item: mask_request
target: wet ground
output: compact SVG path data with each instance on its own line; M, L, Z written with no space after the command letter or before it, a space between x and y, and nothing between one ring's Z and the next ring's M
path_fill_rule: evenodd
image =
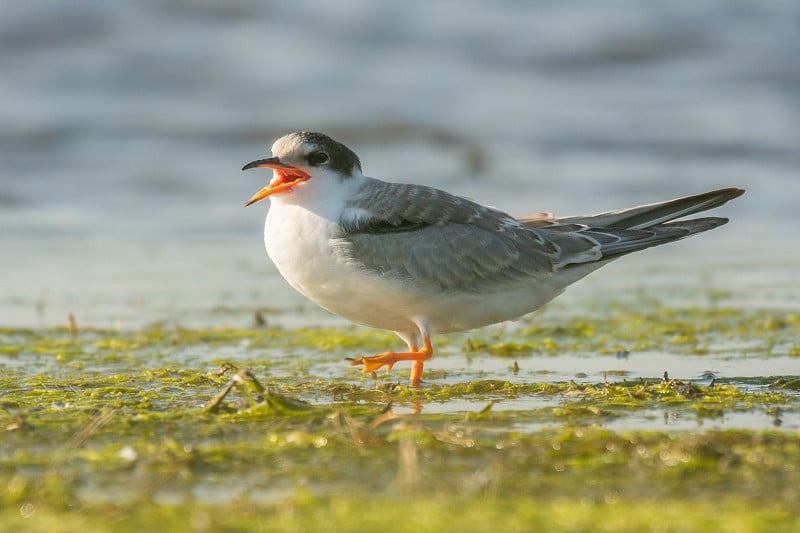
M7 5L0 21L0 399L0 530L63 531L220 530L485 530L658 531L797 531L800 345L799 213L800 103L798 8L795 2L605 2L399 3L209 2L69 3L40 1ZM711 233L621 260L586 279L541 311L519 322L439 339L421 389L406 388L407 367L373 379L342 360L400 345L394 335L352 327L291 291L268 262L261 240L264 209L240 207L267 177L239 173L242 164L263 156L274 138L294 129L323 130L352 147L371 176L438 186L514 213L549 211L564 215L615 209L727 186L744 187L748 194L713 214L733 220ZM268 390L264 403L235 386L216 413L203 410L231 378L217 373L223 362L249 369Z

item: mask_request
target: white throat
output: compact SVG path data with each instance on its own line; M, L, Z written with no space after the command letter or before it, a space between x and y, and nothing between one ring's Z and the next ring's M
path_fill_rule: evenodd
M331 239L339 235L340 221L348 199L363 183L364 177L359 173L347 179L341 179L333 172L325 171L315 175L308 181L285 193L270 197L271 204L265 221L264 238L267 252L283 277L299 292L316 301L315 295L336 283L335 275L338 265L321 263L336 261L331 249Z
M332 171L325 169L316 171L311 179L304 183L300 184L288 191L270 197L270 213L284 206L292 205L305 209L322 217L338 221L349 197L362 186L365 177L356 171L353 176L344 178Z

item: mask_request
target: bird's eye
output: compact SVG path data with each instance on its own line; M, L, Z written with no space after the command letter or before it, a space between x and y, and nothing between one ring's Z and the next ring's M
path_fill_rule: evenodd
M328 162L329 158L328 154L322 151L318 151L312 153L308 155L307 159L309 163L313 166L317 166Z

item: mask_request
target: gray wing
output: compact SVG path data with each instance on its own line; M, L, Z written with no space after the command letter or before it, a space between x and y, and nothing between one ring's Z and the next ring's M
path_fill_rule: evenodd
M350 202L341 221L343 230L333 241L344 257L361 267L384 276L408 280L418 286L469 292L509 288L509 282L547 278L557 271L592 262L604 262L629 253L673 241L720 226L729 220L722 218L702 218L680 221L674 219L718 206L742 194L741 189L726 189L650 205L585 217L556 218L547 212L516 219L505 213L431 187L388 183L368 179L360 191Z
M380 182L369 180L348 205L341 223L343 230L333 243L349 261L383 276L407 280L421 287L470 292L508 287L509 282L526 279L543 279L550 276L567 262L585 262L601 259L598 242L586 236L559 234L556 242L537 230L526 227L507 214L431 187Z

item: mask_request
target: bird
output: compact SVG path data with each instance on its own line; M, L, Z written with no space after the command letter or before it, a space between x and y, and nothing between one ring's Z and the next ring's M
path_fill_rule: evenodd
M421 386L424 364L432 357L434 335L465 331L519 318L538 309L581 278L624 255L714 229L728 222L727 217L680 218L720 206L746 192L734 187L594 215L557 217L550 213L537 213L518 217L430 186L385 181L364 175L359 157L347 146L322 133L300 131L287 134L273 142L270 157L249 162L241 170L263 168L272 170L272 179L246 202L245 206L270 198L264 229L265 250L281 275L293 288L319 306L354 323L395 332L407 344L407 351L392 351L348 359L351 365L362 366L364 374L386 367L387 373L399 361L411 361L409 387Z

